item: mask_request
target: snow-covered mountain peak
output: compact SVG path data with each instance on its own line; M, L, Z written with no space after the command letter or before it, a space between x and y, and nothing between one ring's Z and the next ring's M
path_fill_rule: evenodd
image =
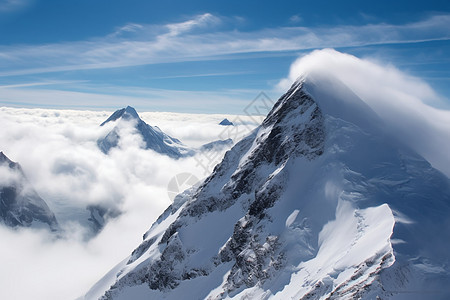
M169 207L144 236L143 243L87 294L88 299L101 296L105 299L178 299L182 298L201 299L249 298L254 299L356 299L399 298L414 289L421 291L433 290L435 299L448 299L450 291L444 283L450 279L449 255L438 249L448 249L448 240L440 237L449 235L448 216L450 212L450 181L410 148L395 141L383 126L381 119L360 99L337 79L313 74L298 80L278 101L260 126L226 153L223 160L199 187L179 195L175 204Z
M219 124L219 125L226 126L234 126L233 122L230 121L226 118L222 120Z
M166 134L158 127L149 125L140 118L135 109L130 106L116 111L105 121L99 126L102 126L109 122L118 121L125 121L126 124L122 123L117 125L104 137L98 140L97 143L100 149L106 154L110 151L110 149L118 146L120 137L122 133L122 129L119 125L133 126L133 130L141 136L145 145L145 149L149 149L173 158L179 158L186 155L192 155L193 151L187 148L181 141Z
M143 121L138 115L134 108L128 106L114 112L108 119L101 124L102 126L109 122L117 122L114 127L107 135L102 138L98 139L97 143L101 151L107 154L111 148L117 147L122 134L138 133L143 140L145 149L149 149L176 159L183 157L194 155L199 152L218 151L230 147L233 143L232 139L222 140L217 140L206 144L196 149L187 147L179 140L166 134L157 126L152 126Z
M106 123L115 121L119 119L130 120L134 119L136 120L140 120L140 118L138 114L134 108L130 106L126 106L128 107L117 110L106 120L99 126L102 126L106 124Z

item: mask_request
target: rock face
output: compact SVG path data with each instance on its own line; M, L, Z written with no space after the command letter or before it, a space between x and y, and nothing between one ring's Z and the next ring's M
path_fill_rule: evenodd
M410 149L399 143L384 129L378 116L336 78L310 76L299 80L280 98L259 128L235 145L202 184L177 196L173 205L169 207L144 235L143 241L133 253L96 284L86 295L86 299L223 299L228 298L247 299L400 299L406 294L409 299L421 299L432 289L434 299L448 299L450 272L448 251L450 231L450 180Z
M0 180L0 222L10 227L46 227L54 231L58 230L58 224L55 216L46 203L36 192L31 186L25 176L19 164L10 160L3 152L0 152L0 168L2 177Z
M135 109L129 106L116 111L106 120L99 126L103 126L110 122L116 122L117 124L105 137L98 140L97 143L100 149L106 154L110 151L110 149L118 146L120 138L121 138L120 125L127 124L131 125L138 134L140 134L144 142L144 148L149 149L176 159L185 156L193 154L193 151L189 149L177 139L170 136L161 131L158 127L149 125L140 119Z

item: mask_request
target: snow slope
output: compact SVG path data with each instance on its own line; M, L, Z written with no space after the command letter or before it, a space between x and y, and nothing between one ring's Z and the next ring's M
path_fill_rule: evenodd
M87 293L85 299L268 299L422 299L432 295L433 299L450 299L450 272L448 247L450 243L450 180L411 149L402 144L384 126L381 120L368 106L337 79L315 74L298 80L278 101L261 126L227 152L223 160L199 187L181 194L145 234L141 244Z

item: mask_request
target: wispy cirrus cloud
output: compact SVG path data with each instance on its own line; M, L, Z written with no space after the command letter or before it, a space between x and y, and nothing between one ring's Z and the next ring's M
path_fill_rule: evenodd
M128 24L117 29L109 35L81 41L39 45L0 46L0 76L7 76L77 70L101 69L162 63L222 59L231 55L247 53L272 53L330 47L356 47L398 43L402 44L450 39L450 15L435 15L416 22L398 25L384 23L359 26L305 27L300 26L269 28L254 31L226 30L224 25L229 20L206 13L183 22L159 25L139 24Z
M207 13L194 18L194 19L179 23L167 24L166 27L170 30L166 35L171 37L178 36L183 33L191 31L196 28L203 28L209 25L215 25L220 23L220 19L211 14Z
M0 85L0 89L8 89L15 88L30 87L42 86L59 85L65 84L80 83L84 82L86 81L77 80L65 81L59 80L56 80L52 81L41 81L24 83L16 84Z
M133 23L129 23L116 29L113 33L108 36L111 38L115 38L120 37L123 35L131 33L135 33L138 32L144 28L144 26L140 24Z

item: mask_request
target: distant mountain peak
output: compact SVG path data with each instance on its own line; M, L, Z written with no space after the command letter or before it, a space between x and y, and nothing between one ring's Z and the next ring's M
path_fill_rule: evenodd
M233 122L230 121L226 118L222 120L219 124L219 125L226 126L234 126Z
M152 126L143 121L133 107L128 106L114 112L109 118L100 125L101 126L109 122L122 120L126 121L133 120L137 120L134 125L136 130L141 136L145 144L145 149L149 149L176 159L185 156L194 154L193 150L188 149L181 141L166 134L162 130L156 126ZM106 154L108 153L110 149L118 146L121 132L117 126L116 126L104 137L98 140L97 143L100 149Z

